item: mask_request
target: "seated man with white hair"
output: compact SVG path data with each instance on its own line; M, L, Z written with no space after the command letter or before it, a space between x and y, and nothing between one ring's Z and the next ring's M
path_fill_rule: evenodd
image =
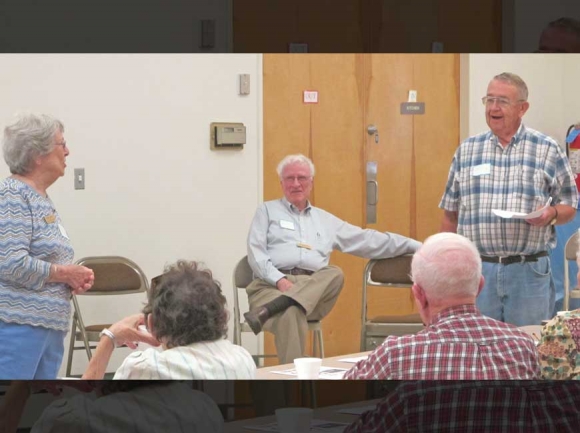
M475 300L484 284L480 254L470 240L454 233L439 233L428 238L413 257L411 269L413 283L412 290L416 305L426 328L415 335L390 336L365 360L359 362L345 374L344 379L444 380L475 380L538 379L540 372L538 354L533 339L526 333L514 326L482 315L475 305Z
M295 359L303 356L308 329L308 321L321 320L330 313L343 287L344 273L339 267L329 264L331 253L335 250L361 257L375 259L392 257L415 252L421 243L396 233L380 232L355 226L322 209L312 205L310 198L314 184L315 167L311 159L301 154L285 156L276 168L284 198L263 202L257 209L249 231L247 245L248 261L255 277L246 289L251 310L244 314L247 323L256 335L265 330L274 333L277 354L281 364L290 363Z

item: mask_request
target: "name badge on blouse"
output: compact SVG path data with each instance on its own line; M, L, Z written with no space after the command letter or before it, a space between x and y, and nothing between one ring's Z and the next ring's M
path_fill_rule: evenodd
M66 231L62 225L60 224L58 224L59 229L61 234L66 238L69 239L69 238Z
M48 215L44 217L44 219L47 224L51 224L55 222L56 220L56 215L54 214L50 215Z
M491 167L490 163L484 163L486 164L482 164L472 167L472 176L474 176L489 175L491 171Z
M311 250L312 248L309 244L303 243L297 243L297 247L306 249Z
M285 229L291 230L295 230L294 223L290 221L280 220L280 226Z

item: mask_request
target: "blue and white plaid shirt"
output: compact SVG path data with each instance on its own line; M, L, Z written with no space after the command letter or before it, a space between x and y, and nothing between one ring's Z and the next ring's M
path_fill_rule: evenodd
M468 138L458 147L452 162L445 191L439 207L448 211L458 212L458 233L472 240L482 255L495 256L529 255L554 247L556 243L553 226L535 227L521 219L503 219L492 213L492 209L529 213L543 206L552 196L552 205L561 204L578 207L578 193L572 171L567 157L556 141L545 135L521 124L508 146L503 148L494 134L490 131Z

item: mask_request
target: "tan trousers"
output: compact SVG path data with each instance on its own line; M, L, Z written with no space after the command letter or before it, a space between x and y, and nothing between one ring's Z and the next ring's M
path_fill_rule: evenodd
M292 363L295 358L303 357L308 329L308 320L320 320L328 314L336 302L344 283L344 275L341 269L335 266L328 266L321 269L310 276L302 275L287 275L286 278L293 283L292 288L283 293L265 281L260 279L253 280L247 288L250 309L254 309L284 295L294 299L303 307L306 313L296 306L289 307L287 310L272 317L264 324L263 329L274 334L277 356L282 364Z

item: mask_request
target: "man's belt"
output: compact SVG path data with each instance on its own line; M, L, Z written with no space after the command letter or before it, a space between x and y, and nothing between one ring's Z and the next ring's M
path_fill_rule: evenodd
M548 256L547 251L542 251L535 254L527 255L520 255L500 257L494 256L481 256L481 259L483 262L498 263L505 265L516 263L530 262L534 262L538 260L538 258Z
M313 271L312 271L300 268L294 267L296 268L288 269L280 269L280 273L281 272L288 275L306 275L310 276L315 272Z

